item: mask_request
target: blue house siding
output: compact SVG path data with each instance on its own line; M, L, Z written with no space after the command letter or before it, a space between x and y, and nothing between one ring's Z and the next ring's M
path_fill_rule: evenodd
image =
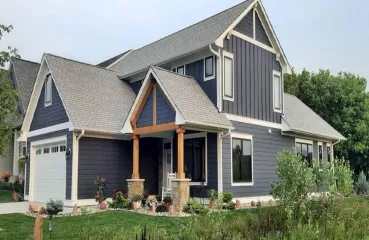
M34 114L32 122L30 127L30 131L40 129L67 122L70 121L65 110L62 102L58 92L54 83L52 80L52 105L45 107L45 83L42 89Z
M33 137L28 138L27 141L27 151L29 155L30 151L31 142L36 141L52 138L62 136L67 136L67 149L71 149L73 153L73 132L68 129L64 129L66 130L61 130L59 131L41 135ZM67 158L66 156L66 199L70 200L71 198L71 194L72 188L71 190L72 176L72 156L68 156ZM26 183L25 187L26 191L26 195L29 195L29 190L30 168L30 161L32 161L32 159L28 159L26 162Z
M234 30L239 32L249 37L253 38L253 11L251 10L237 25L234 29Z
M147 100L137 121L136 126L138 127L142 127L149 126L153 125L153 94L152 89Z
M276 123L281 123L281 114L273 111L273 70L281 71L280 63L276 61L276 55L242 39L232 35L229 40L225 39L224 42L224 50L234 54L234 71L235 75L234 82L234 101L223 100L223 112L243 116Z
M272 47L272 46L267 35L263 26L261 22L257 13L255 13L255 28L256 40L270 47Z
M277 158L277 153L282 151L285 149L294 147L295 141L294 137L283 136L280 129L271 129L272 133L267 133L270 128L238 122L232 122L235 128L232 132L243 133L253 136L253 174L254 186L231 186L231 152L232 150L230 137L226 137L222 139L222 155L223 177L223 192L232 192L234 197L240 197L263 196L269 195L271 188L271 183L277 181L278 179L275 171Z
M140 89L142 84L142 80L138 81L137 81L130 83L130 85L134 93L137 95Z
M216 76L217 71L216 68L217 64L216 63L216 59L214 56L215 66L215 70L214 68L215 75L214 79L204 81L204 60L202 59L192 63L186 64L185 71L186 76L190 76L194 77L203 90L207 95L212 102L216 105L217 97Z
M161 87L157 86L156 95L156 105L157 103L156 110L156 118L157 116L156 123L158 124L162 124L171 122L175 121L175 113L173 109L171 108L170 104L166 98L165 98L164 94L160 88Z

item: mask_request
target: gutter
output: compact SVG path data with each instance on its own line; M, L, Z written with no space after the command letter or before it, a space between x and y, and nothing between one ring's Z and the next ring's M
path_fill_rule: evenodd
M85 131L86 130L82 129L81 133L77 138L77 143L79 143L79 140L84 136L85 132Z
M222 74L222 63L221 59L220 48L218 48L218 52L213 49L211 43L209 46L209 50L217 57L219 64L219 68L216 69L218 70L217 77L217 107L219 112L222 112L221 96L220 92L221 93Z

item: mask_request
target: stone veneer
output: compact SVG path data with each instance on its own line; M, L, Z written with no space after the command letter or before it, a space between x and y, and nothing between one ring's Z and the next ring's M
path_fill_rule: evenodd
M171 189L172 197L172 202L175 212L179 212L183 211L183 207L188 203L190 197L189 184L191 180L189 179L173 179L172 182L172 191Z
M128 189L128 196L131 197L135 195L142 195L144 190L144 179L127 179Z

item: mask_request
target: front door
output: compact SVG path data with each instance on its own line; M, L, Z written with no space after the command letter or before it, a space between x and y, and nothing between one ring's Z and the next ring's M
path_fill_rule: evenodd
M171 139L167 139L169 140L164 140L163 162L163 187L167 188L168 186L168 173L172 173L172 143Z

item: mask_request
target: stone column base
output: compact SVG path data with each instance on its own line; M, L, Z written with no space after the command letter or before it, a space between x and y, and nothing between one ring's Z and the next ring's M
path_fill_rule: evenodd
M189 184L191 180L189 179L173 179L172 182L172 191L171 189L172 194L172 198L174 210L177 212L181 212L183 211L183 207L186 205L189 200L190 196L190 191Z
M144 179L127 179L128 189L128 195L130 198L135 195L142 195L144 190Z

